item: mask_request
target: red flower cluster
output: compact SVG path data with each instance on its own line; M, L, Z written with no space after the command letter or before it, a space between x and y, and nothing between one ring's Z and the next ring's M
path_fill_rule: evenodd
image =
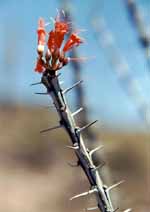
M65 36L69 31L70 30L69 25L67 22L61 20L57 17L55 21L54 28L54 29L47 34L45 28L45 22L43 18L40 18L38 24L38 28L37 32L38 38L38 46L37 51L39 56L37 60L37 65L36 63L35 71L40 73L44 72L45 69L56 71L63 67L63 66L67 64L70 59L66 57L65 58L65 53L70 50L74 47L79 45L84 42L83 41L76 33L72 33L62 48L62 46ZM48 35L47 46L47 50L44 58L44 48L46 44L46 35Z

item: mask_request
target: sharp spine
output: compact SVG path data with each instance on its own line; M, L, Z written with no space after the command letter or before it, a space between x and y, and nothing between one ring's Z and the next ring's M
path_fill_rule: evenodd
M88 208L86 208L86 211L90 211L98 209L98 206L94 207Z
M79 146L66 146L67 148L76 150L79 149Z
M57 126L56 126L42 130L41 129L40 133L43 133L54 130L62 127L61 125Z
M37 92L33 94L43 95L47 95L50 94L46 92L44 93L40 92L42 93L39 92Z
M66 89L61 92L64 94L68 92L83 82L83 80L78 81L77 83L73 84L73 86Z
M90 190L87 192L82 193L74 196L69 199L71 200L81 197L91 194L92 194L98 191L97 188L93 188L95 189Z
M105 165L105 162L99 165L94 168L94 171L96 171L101 168Z
M83 132L82 131L88 128L97 122L99 120L96 120L88 124L83 127L78 129L79 132Z
M119 182L107 188L106 187L106 192L110 193L108 192L115 188L121 184L125 182L125 180L123 180Z
M80 108L73 113L72 112L72 116L74 116L81 112L82 110L83 112L83 108L82 107Z
M78 167L79 165L79 160L78 162L73 164L73 163L68 162L68 165L72 167Z
M100 145L102 146L99 146L89 152L90 157L92 158L93 154L97 151L103 148L105 146Z
M42 84L42 82L36 82L38 83L33 83L29 85L32 86Z

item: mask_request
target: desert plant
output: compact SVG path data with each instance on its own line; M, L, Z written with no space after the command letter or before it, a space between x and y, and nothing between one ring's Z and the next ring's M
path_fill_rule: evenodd
M69 136L72 143L68 148L73 149L78 159L76 166L81 166L87 177L89 181L91 187L89 191L82 193L70 198L70 200L92 194L96 194L97 204L94 208L89 208L86 210L91 210L100 209L101 212L114 212L119 209L114 209L110 195L110 191L114 188L122 183L124 181L121 181L109 187L105 185L100 175L99 170L103 165L96 166L93 161L93 156L96 152L102 148L102 146L98 146L97 148L90 150L86 147L82 134L84 130L96 123L96 121L90 123L82 127L78 127L75 122L74 118L77 114L83 110L83 108L78 109L76 112L72 113L69 108L68 104L65 97L65 94L75 87L79 85L82 81L75 83L72 87L62 90L59 80L59 75L58 71L64 66L68 64L71 60L79 61L85 58L70 58L66 56L67 52L76 46L80 45L84 41L75 33L71 33L68 39L62 48L65 35L69 32L69 23L65 21L59 13L54 21L54 29L50 31L48 35L47 47L46 54L44 48L45 48L47 32L46 33L44 19L40 18L39 21L39 26L37 31L38 37L38 49L37 47L38 56L37 63L35 69L36 72L42 73L41 81L32 85L42 84L46 87L47 91L46 93L37 93L40 94L46 94L51 96L52 100L60 118L59 125L51 128L45 129L40 132L43 133L62 127L65 129ZM131 209L127 209L126 212L132 211Z

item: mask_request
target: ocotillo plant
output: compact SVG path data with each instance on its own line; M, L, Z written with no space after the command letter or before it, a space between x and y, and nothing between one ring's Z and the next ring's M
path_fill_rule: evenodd
M126 7L129 15L130 20L133 24L133 25L135 28L138 34L139 40L140 43L142 48L143 48L146 53L146 61L147 59L149 70L150 68L150 51L149 53L150 49L150 37L148 33L145 24L144 26L144 22L142 18L142 15L135 1L133 0L125 0Z
M97 41L97 44L104 49L109 63L116 73L118 77L120 84L123 88L124 90L131 99L135 105L140 118L145 123L146 129L149 129L150 120L147 114L149 114L149 106L146 100L143 96L141 92L142 87L140 85L135 77L131 73L130 67L126 60L126 58L121 54L119 49L116 45L114 37L110 30L108 28L105 20L103 16L99 16L99 18L95 18L92 25L94 34Z
M38 45L37 49L38 55L37 63L35 69L35 71L42 74L41 81L32 85L42 84L46 87L47 91L46 93L38 93L41 94L47 94L51 96L52 100L60 118L59 125L54 127L49 128L41 131L41 133L49 132L49 131L63 127L66 131L69 136L72 143L73 144L67 147L74 150L78 160L77 166L81 166L84 172L88 179L91 189L88 191L70 198L70 200L92 194L94 193L96 197L97 201L97 205L93 208L89 208L86 210L93 210L98 209L102 212L114 212L119 209L114 209L110 194L111 190L122 183L124 181L121 181L109 187L105 185L98 170L104 165L102 164L96 166L93 161L93 156L96 151L100 150L103 146L98 146L97 148L90 150L85 146L84 140L82 136L82 132L89 127L93 125L96 121L90 123L85 126L81 127L77 126L73 117L80 112L81 112L82 108L78 109L76 112L72 113L69 108L68 104L65 97L65 94L75 87L79 85L82 81L77 82L71 87L64 90L60 87L59 76L58 71L65 65L72 60L77 60L74 58L70 58L66 56L67 52L76 46L80 45L84 41L75 33L71 33L66 43L62 47L65 35L69 32L69 23L61 19L62 18L58 15L54 21L54 29L49 32L48 37L47 46L46 44L46 39L47 33L45 29L45 24L44 19L40 18L39 22L39 26L37 31L38 37ZM132 211L131 209L127 209L126 212ZM45 47L46 45L48 50L44 51Z

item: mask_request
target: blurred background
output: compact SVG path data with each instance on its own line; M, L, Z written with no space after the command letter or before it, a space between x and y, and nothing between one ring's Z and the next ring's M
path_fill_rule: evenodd
M80 199L70 202L69 198L74 195L88 190L89 186L86 178L80 168L72 168L67 165L68 161L76 162L76 158L73 152L64 148L70 141L63 129L42 135L38 132L42 129L57 124L58 118L55 108L47 108L51 103L49 96L39 96L33 93L38 92L46 92L43 86L30 87L31 83L40 81L40 75L34 72L36 58L37 38L36 34L38 17L43 17L49 24L46 31L50 31L53 25L50 17L55 17L57 13L56 9L64 9L66 16L72 23L73 29L81 29L80 36L85 38L85 43L71 52L71 55L79 57L89 57L87 61L80 63L71 63L61 70L61 81L63 81L63 89L69 86L78 79L84 79L83 85L66 96L72 112L81 105L87 109L76 119L81 125L95 119L99 119L99 123L85 134L89 146L103 144L105 149L97 154L96 162L101 158L106 162L106 166L100 170L105 182L109 185L122 179L126 181L123 185L112 192L112 198L115 206L119 206L121 211L130 206L135 212L146 212L150 210L149 192L150 172L150 132L150 113L149 109L150 97L150 0L92 0L75 1L59 0L25 0L0 0L0 66L1 74L0 81L1 85L0 94L0 194L0 210L7 212L47 212L52 210L57 212L62 211L83 211L86 207L95 205L93 197Z

